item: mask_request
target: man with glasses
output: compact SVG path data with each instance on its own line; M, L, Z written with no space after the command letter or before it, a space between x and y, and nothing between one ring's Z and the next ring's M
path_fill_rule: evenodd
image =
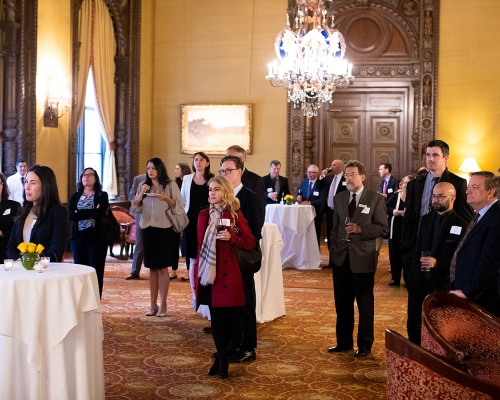
M378 260L378 253L376 247L376 239L387 234L388 229L385 199L380 195L364 187L363 182L365 178L365 167L360 161L348 161L345 172L347 190L336 195L334 199L334 205L333 228L331 234L331 244L330 261L332 265L335 307L337 316L336 329L337 345L328 349L328 352L340 352L353 350L354 314L354 300L356 300L359 312L359 318L357 340L358 349L353 357L364 357L370 354L374 338L374 277Z
M27 173L27 162L25 158L21 157L16 160L16 166L17 172L7 178L7 185L9 189L9 199L16 201L23 205L24 201L24 186L25 180Z
M432 194L434 186L439 182L449 182L454 186L456 193L456 197L454 203L454 208L458 215L469 222L473 219L474 214L472 208L467 204L466 195L466 188L467 184L466 180L448 171L446 164L449 157L449 148L448 144L440 140L434 140L427 143L426 154L426 163L429 171L408 183L406 199L406 208L403 220L400 249L403 255L403 260L404 268L409 271L412 267L415 244L420 223L421 217L429 212L432 208Z
M312 164L307 167L307 178L302 181L299 187L300 195L298 194L296 198L297 202L304 205L312 205L315 209L316 212L315 223L318 245L320 244L321 228L322 219L321 206L322 203L321 198L320 181L318 180L319 170L318 166Z
M450 182L441 182L434 187L432 197L432 211L422 217L419 232L417 236L412 268L409 272L407 280L408 298L408 311L407 328L409 340L420 346L421 330L421 315L423 301L428 294L439 291L448 291L450 287L450 263L455 249L467 230L468 222L459 216L453 208L456 197L455 187ZM421 252L430 252L430 255L425 255Z
M239 330L232 333L231 349L228 348L229 362L234 363L252 361L256 359L255 349L257 345L256 312L256 296L254 278L253 274L242 274L243 287L245 293L246 305L242 307L236 307L239 325ZM234 190L234 196L240 200L240 210L248 222L250 228L256 240L260 240L262 228L264 224L264 212L262 204L257 194L244 186L241 180L244 166L240 158L235 156L227 156L221 159L221 167L219 173L229 179Z
M280 174L281 164L278 160L272 160L270 163L270 173L267 175L262 177L264 181L264 184L266 192L266 205L272 204L276 204L286 196L290 194L289 188L288 179L279 175Z

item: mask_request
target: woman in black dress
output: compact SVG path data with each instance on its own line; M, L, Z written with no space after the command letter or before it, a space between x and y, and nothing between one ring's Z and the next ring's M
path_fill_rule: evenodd
M14 223L14 218L17 214L21 205L17 202L9 199L9 192L5 175L0 172L0 262L1 264L6 257L6 249L11 233Z
M189 266L196 261L198 248L197 237L197 226L198 216L201 209L208 207L208 194L209 192L207 182L214 176L210 171L210 161L208 156L202 152L196 152L193 157L193 162L192 169L194 173L189 175L184 176L181 192L182 199L184 204L184 209L189 219L189 223L183 232L183 248L186 259L186 264L189 271L189 276L193 297L193 309L195 306L195 298L193 271Z

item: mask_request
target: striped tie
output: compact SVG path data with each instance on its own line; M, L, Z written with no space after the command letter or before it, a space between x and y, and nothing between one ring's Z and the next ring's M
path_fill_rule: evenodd
M455 278L455 272L457 257L458 252L460 251L465 241L465 240L472 229L477 223L480 214L476 213L474 218L469 225L465 234L455 250L450 266L450 282L454 282Z

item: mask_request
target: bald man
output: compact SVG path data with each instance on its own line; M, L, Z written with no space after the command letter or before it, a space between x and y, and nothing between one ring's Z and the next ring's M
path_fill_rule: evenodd
M454 211L453 206L456 196L455 186L448 182L440 182L434 188L432 194L432 211L422 217L414 254L412 268L408 275L407 288L409 293L408 298L408 314L407 327L409 340L416 344L420 345L421 325L421 314L423 301L428 294L438 291L448 291L450 287L450 265L454 251L467 229L468 223ZM430 256L422 256L422 251L430 251Z

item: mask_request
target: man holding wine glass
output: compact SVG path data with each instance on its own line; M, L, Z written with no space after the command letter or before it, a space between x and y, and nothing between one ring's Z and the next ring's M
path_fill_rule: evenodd
M337 194L334 198L333 228L331 232L330 262L332 266L334 289L334 296L337 318L336 327L337 345L329 348L327 352L338 352L349 351L353 349L354 314L354 300L356 300L359 312L359 318L357 340L358 349L353 357L364 357L370 354L374 338L374 277L378 259L378 253L376 247L376 239L385 236L388 230L385 199L379 194L364 187L363 182L365 178L365 167L360 161L348 161L345 171L346 186L347 190Z

